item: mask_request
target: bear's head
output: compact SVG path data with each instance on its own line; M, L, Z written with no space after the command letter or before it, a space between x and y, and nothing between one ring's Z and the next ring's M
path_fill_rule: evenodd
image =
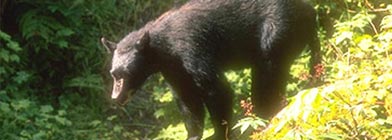
M145 51L149 46L150 39L148 32L142 32L133 32L129 34L118 43L108 41L104 38L100 39L103 45L112 56L112 61L110 73L114 81L113 84L113 89L111 97L119 103L123 105L126 104L132 94L140 87L153 71L147 57L145 55Z

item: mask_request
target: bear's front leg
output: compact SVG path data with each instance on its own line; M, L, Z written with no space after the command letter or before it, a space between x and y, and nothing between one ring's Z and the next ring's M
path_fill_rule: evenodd
M177 65L170 67L170 70L161 72L165 78L169 83L171 87L174 91L174 97L176 100L184 121L186 129L188 133L187 140L199 140L202 138L204 126L204 120L205 114L204 105L201 96L201 92L193 81L191 75L185 71L185 69Z
M205 117L204 107L199 97L195 96L196 94L190 93L192 92L186 92L188 93L184 93L176 94L180 97L176 97L177 103L180 109L181 114L183 115L184 119L185 126L188 133L187 140L199 140L202 138L204 125L204 115Z

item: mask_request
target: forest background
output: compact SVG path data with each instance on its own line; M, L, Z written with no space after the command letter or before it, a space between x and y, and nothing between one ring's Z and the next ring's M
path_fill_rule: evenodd
M151 77L140 91L135 95L130 103L124 107L118 106L110 100L111 80L108 73L110 59L98 40L103 36L116 41L131 31L141 27L172 7L180 6L185 0L56 0L0 0L0 138L9 140L18 139L106 139L110 140L133 139L184 139L186 134L181 117L165 80L158 74ZM323 84L313 88L306 88L309 79L308 64L309 54L305 51L292 66L291 75L287 88L288 106L273 119L267 128L267 122L252 115L249 103L250 85L250 69L235 71L228 71L226 75L236 93L234 113L236 121L233 130L237 139L381 139L392 139L392 59L391 55L392 49L392 2L388 0L308 0L318 12L319 35L322 47L323 65L317 68L322 74ZM210 123L207 118L205 136L211 135L212 131Z

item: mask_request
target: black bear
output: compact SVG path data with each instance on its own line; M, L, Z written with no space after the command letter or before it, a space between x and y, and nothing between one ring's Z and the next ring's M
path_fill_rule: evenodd
M112 98L124 103L130 94L134 93L151 74L161 72L165 79L169 82L175 93L181 112L184 116L186 128L188 133L188 139L196 140L201 139L204 125L205 106L210 114L215 131L212 138L218 140L228 138L232 108L232 92L223 73L226 69L236 69L248 67L252 68L252 93L251 97L257 114L265 118L271 118L282 106L283 94L289 74L289 68L296 57L308 46L311 51L312 58L311 67L319 63L319 51L320 47L316 29L316 13L313 7L300 0L190 0L182 6L168 11L155 20L148 23L139 30L131 32L118 43L113 43L102 38L102 42L113 56L111 74L114 80Z

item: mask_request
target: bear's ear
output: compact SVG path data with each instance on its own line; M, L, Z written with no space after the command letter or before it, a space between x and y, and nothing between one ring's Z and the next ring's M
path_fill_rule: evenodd
M141 51L142 50L147 47L149 47L150 41L150 36L148 31L146 31L140 39L140 40L137 41L135 46L137 50Z
M101 39L102 46L103 45L104 46L108 53L113 53L116 48L117 44L116 46L116 43L106 40L103 36Z

